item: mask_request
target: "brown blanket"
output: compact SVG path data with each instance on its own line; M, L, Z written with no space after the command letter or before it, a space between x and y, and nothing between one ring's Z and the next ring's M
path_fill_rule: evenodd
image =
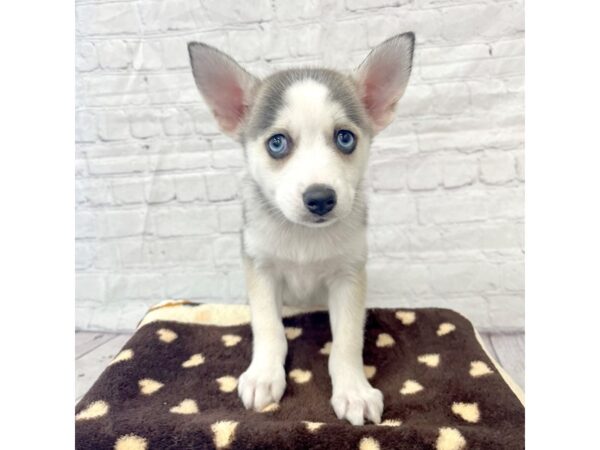
M286 368L288 383L281 403L268 406L263 412L246 411L237 396L237 379L249 365L251 354L251 336L248 307L239 305L196 305L185 302L167 302L149 311L134 335L76 407L76 448L97 450L190 449L358 449L362 450L407 449L457 450L462 449L524 449L524 408L520 391L484 351L470 322L455 312L443 309L394 310L373 308L368 312L364 353L365 371L372 384L383 392L385 406L381 425L354 426L337 419L329 402L331 386L327 368L328 349L331 338L327 312L291 313L284 319L289 346Z

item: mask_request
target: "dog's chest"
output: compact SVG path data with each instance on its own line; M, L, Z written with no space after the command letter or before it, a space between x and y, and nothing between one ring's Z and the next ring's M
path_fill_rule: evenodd
M336 273L340 264L338 261L333 260L326 262L307 264L295 264L288 262L273 268L281 282L282 296L283 303L289 305L322 305L326 304L327 298L327 286L331 279L336 276Z
M364 230L355 230L347 236L348 230L340 229L304 230L296 228L286 228L270 227L263 223L260 227L255 226L246 228L244 232L245 251L266 270L270 270L281 283L282 295L284 304L324 304L327 299L327 286L330 281L345 271L364 263L366 252L366 242Z

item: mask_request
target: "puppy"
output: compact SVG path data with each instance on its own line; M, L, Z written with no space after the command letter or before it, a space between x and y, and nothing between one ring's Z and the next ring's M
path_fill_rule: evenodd
M250 74L224 53L203 43L190 43L188 47L193 74L197 87L212 111L222 131L240 142L246 152L247 172L243 186L244 224L242 243L253 338L253 353L250 365L239 379L238 392L245 407L260 410L270 403L280 401L286 386L285 362L287 342L282 321L282 305L305 306L328 305L333 339L328 365L333 388L331 403L338 418L360 426L366 419L380 424L383 407L383 394L369 384L364 373L362 357L365 311L367 241L366 237L367 211L362 183L372 138L392 121L396 105L404 92L410 76L414 43L414 33L405 33L390 38L372 50L352 75L325 69L310 68L279 71L261 80Z

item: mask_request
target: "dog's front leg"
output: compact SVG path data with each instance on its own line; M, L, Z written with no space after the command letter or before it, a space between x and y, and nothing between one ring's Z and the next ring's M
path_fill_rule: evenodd
M253 408L259 411L269 404L280 400L285 390L286 382L284 367L284 363L287 351L287 342L281 318L281 308L278 296L278 284L270 270L258 269L250 258L245 258L246 281L251 313L251 323L253 335L253 351L251 364L248 368L240 377L238 385L238 393L244 405L247 409Z
M333 339L329 361L329 370L332 381L333 389L331 403L338 418L347 420L354 425L363 425L365 417L375 423L380 423L383 410L383 396L381 392L370 385L364 372L362 355L365 314L365 304L366 274L363 268L358 274L354 273L336 278L329 286L329 307L331 327Z

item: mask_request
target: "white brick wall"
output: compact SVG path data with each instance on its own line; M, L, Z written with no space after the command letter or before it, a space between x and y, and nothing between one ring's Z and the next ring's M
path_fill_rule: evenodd
M227 51L259 75L287 66L323 63L340 68L353 68L374 45L397 32L416 31L417 45L413 75L396 120L374 143L368 186L371 202L369 303L373 305L442 306L461 310L483 329L523 328L523 76L524 32L522 0L335 0L293 2L286 0L162 0L77 1L76 221L77 321L78 328L132 329L148 306L167 297L183 297L199 301L244 302L244 284L238 253L241 222L239 179L244 157L236 144L221 135L195 88L188 64L186 42L201 40Z

